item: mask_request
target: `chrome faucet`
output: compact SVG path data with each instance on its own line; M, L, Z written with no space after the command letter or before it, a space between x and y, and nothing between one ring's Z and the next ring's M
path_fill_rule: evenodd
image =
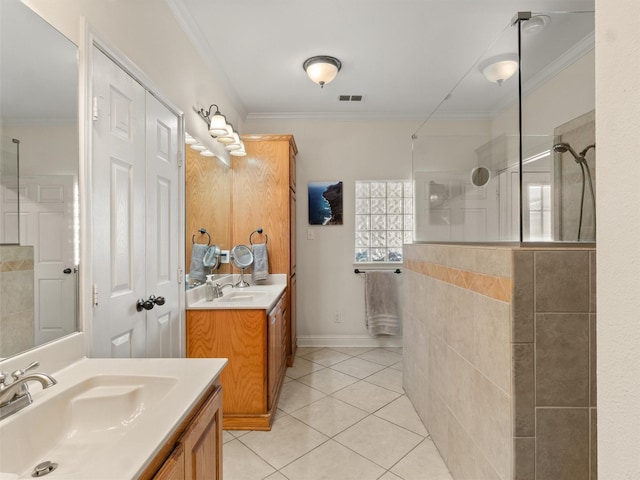
M223 288L227 286L231 286L232 288L234 287L234 283L227 283L223 285L220 285L220 283L216 283L214 286L214 298L219 298L223 296Z
M0 419L4 418L18 411L32 403L31 395L28 389L28 382L33 381L37 381L42 385L43 389L48 388L56 384L56 380L47 374L35 372L27 374L27 372L39 366L39 362L36 361L24 368L16 370L10 374L14 381L9 384L6 383L8 373L0 372Z

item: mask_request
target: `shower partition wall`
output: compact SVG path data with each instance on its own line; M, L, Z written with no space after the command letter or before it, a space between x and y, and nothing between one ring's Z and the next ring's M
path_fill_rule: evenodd
M522 11L516 15L413 135L413 178L415 185L415 241L420 242L595 242L595 192L589 185L595 185L595 149L594 12L531 13ZM569 144L577 156L568 149L553 148L556 144Z
M595 135L594 12L517 14L413 136L414 242L403 247L403 307L404 387L455 480L568 480L597 478L596 348L595 193L591 188L595 175Z

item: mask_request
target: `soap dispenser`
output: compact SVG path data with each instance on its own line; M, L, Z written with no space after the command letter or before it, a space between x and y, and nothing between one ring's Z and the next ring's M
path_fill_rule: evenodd
M213 301L214 299L214 283L212 279L212 275L207 275L205 290L206 301Z

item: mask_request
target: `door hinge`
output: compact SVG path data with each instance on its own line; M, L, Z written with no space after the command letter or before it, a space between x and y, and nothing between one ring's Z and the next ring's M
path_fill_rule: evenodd
M98 107L98 100L97 96L95 96L93 97L92 106L92 119L95 121L97 121L99 116Z
M178 284L181 284L183 282L184 276L184 269L181 267L179 267L177 273L177 280Z
M94 307L98 307L98 286L94 284L93 286L92 293L93 301L93 305Z
M177 157L177 161L178 167L182 167L183 163L183 152L179 151Z

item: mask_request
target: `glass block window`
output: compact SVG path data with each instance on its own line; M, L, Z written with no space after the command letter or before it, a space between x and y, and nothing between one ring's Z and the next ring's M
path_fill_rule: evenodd
M355 263L380 262L402 263L402 244L413 242L413 182L404 180L397 180L385 181L378 180L374 181L355 181Z

